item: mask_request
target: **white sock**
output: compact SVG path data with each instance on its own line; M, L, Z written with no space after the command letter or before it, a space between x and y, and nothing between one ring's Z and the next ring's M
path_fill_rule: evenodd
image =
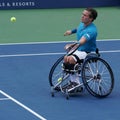
M80 82L79 77L77 73L72 74L70 76L70 80L71 82L75 82L79 84L80 84Z

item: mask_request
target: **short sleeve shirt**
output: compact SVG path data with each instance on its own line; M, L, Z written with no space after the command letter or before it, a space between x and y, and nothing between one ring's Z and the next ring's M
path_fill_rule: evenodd
M96 42L97 34L97 30L96 26L92 23L89 25L85 27L84 25L85 24L81 22L77 29L77 35L76 33L77 37L78 42L83 36L86 38L87 42L78 48L78 50L83 51L89 52L97 50L96 49Z

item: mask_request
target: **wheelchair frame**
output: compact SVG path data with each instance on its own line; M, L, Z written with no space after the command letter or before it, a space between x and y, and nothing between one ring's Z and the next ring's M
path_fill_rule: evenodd
M85 59L81 62L76 64L77 68L78 69L74 68L75 69L71 71L72 70L66 70L62 65L64 56L60 57L54 64L51 69L49 75L49 81L51 88L51 95L54 96L55 92L59 91L65 94L66 95L66 99L69 99L70 95L73 94L79 93L78 90L80 87L84 88L92 95L98 98L103 98L107 96L112 92L114 85L114 76L112 70L110 66L104 59L100 58L100 55L97 53L89 53ZM69 82L69 76L72 74L77 74L80 78L80 84L74 88L63 90L62 88L65 84Z

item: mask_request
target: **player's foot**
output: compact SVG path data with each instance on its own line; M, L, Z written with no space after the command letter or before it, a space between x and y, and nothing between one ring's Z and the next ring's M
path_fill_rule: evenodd
M65 89L69 90L73 88L74 88L79 85L79 84L75 82L71 82L70 80L70 82L66 84L63 86L62 87L63 91L67 90Z

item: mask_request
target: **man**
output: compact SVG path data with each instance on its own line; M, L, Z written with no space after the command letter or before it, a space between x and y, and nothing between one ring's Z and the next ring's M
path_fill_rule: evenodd
M93 22L97 17L97 11L95 9L91 8L88 8L84 10L81 17L81 21L79 25L76 29L71 30L67 30L64 34L65 36L70 35L76 33L77 39L77 40L80 44L80 46L73 54L69 56L65 56L64 59L64 64L69 65L70 69L74 64L76 64L78 60L83 59L87 56L87 53L94 51L96 51L96 46L97 48L96 43L97 33L97 29ZM68 45L66 45L65 47L67 50ZM75 81L78 82L78 81L79 80ZM75 77L74 78L75 80Z

